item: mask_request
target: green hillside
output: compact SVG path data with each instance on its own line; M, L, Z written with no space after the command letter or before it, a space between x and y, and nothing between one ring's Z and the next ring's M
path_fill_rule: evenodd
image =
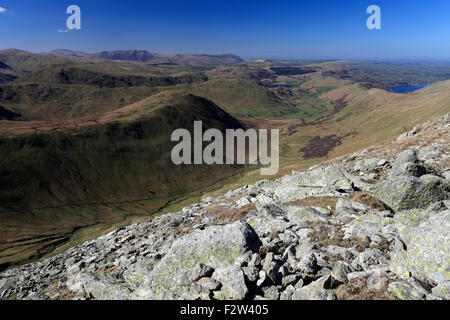
M166 70L166 74L162 74L153 68L149 67L146 73L135 74L137 66L135 65L108 63L101 63L92 65L80 64L68 64L51 66L21 77L17 80L0 86L0 105L22 115L21 120L65 120L90 115L101 114L128 105L145 98L159 91L158 87L170 87L182 84L189 84L206 81L208 77L198 72L173 72L173 70ZM121 68L126 68L127 73Z
M0 50L0 61L1 61L13 69L23 74L33 72L52 65L59 64L76 61L76 59L72 57L63 56L51 54L38 54L27 52L22 50L14 49L10 49L6 50Z
M270 90L260 85L256 82L251 80L220 80L216 81L209 81L204 83L200 83L193 86L185 87L185 91L210 99L219 105L232 115L239 118L274 118L295 113L297 109L286 100L282 100Z
M111 203L150 201L161 204L161 199L170 199L203 188L241 172L243 168L239 166L173 165L169 156L175 143L170 142L171 132L179 127L193 131L193 122L201 119L205 128L217 128L221 130L241 127L240 123L210 101L196 96L171 92L154 96L121 111L109 114L109 120L102 123L59 131L0 138L0 222L2 226L1 245L9 242L9 249L15 242L48 234L64 234L82 226L94 225L104 220L101 207ZM109 213L109 223L118 222L131 212L120 209L117 214ZM25 255L30 257L37 252L33 249ZM79 212L83 212L87 217L79 219ZM32 227L39 224L39 228Z

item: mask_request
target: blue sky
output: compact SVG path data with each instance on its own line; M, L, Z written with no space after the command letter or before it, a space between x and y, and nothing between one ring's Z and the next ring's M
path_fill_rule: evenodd
M263 57L268 58L321 58L416 59L450 59L450 0L386 0L382 1L370 0L283 0L273 1L233 0L221 1L215 0L129 1L87 0L58 1L40 0L0 0L0 16L0 49L15 48L36 52L43 52L58 48L65 48L92 52L122 49L141 49L164 53L233 53L249 58ZM82 15L82 29L63 33L57 31L65 28L67 16L66 9L71 3L80 6ZM366 26L366 8L373 4L380 6L382 15L382 30L368 30Z

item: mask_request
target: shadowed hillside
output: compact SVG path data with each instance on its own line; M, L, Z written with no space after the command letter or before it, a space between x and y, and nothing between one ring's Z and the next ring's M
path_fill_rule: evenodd
M157 95L129 108L123 108L101 117L95 125L84 125L80 123L77 127L59 131L39 132L0 139L2 188L0 206L7 209L42 207L72 203L144 198L159 195L176 194L186 192L202 184L202 176L211 178L212 168L206 176L201 173L206 167L177 167L171 163L170 152L174 145L170 140L171 132L178 128L192 128L195 120L203 120L205 128L217 128L221 130L241 127L240 123L210 101L191 95L184 95L173 93ZM227 168L222 168L217 174L226 176Z
M12 243L44 235L53 236L58 234L67 241L67 236L61 236L83 226L94 225L105 220L105 206L116 203L155 200L179 196L205 187L236 174L244 168L239 166L173 165L169 156L175 143L170 142L172 131L178 128L185 128L193 132L193 121L202 120L205 129L216 128L222 130L241 127L240 123L210 101L196 96L171 92L157 95L135 104L103 115L97 123L82 123L78 126L59 131L35 132L30 128L29 133L0 138L0 220L3 226L0 244L15 247ZM121 208L106 215L110 223L121 221L130 212ZM21 258L26 258L37 253L33 250ZM49 245L42 240L42 246ZM12 122L20 126L24 123Z

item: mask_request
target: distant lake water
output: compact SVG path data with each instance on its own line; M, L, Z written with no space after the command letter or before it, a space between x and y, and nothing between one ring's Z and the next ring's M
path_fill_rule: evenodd
M407 86L401 86L388 88L394 92L399 93L404 93L413 92L415 91L429 86L431 84L427 84L423 85Z

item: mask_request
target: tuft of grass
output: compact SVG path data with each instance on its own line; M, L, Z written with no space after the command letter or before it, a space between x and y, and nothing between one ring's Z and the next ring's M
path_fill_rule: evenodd
M342 285L333 290L339 300L399 300L395 295L388 291L388 288L390 281L386 279L382 284L380 288L376 289L369 289L367 285L368 277L363 277L352 280L345 285ZM380 280L383 281L383 279Z
M369 192L357 192L357 193L347 198L350 200L352 200L363 204L367 206L372 209L381 211L385 210L385 206Z

